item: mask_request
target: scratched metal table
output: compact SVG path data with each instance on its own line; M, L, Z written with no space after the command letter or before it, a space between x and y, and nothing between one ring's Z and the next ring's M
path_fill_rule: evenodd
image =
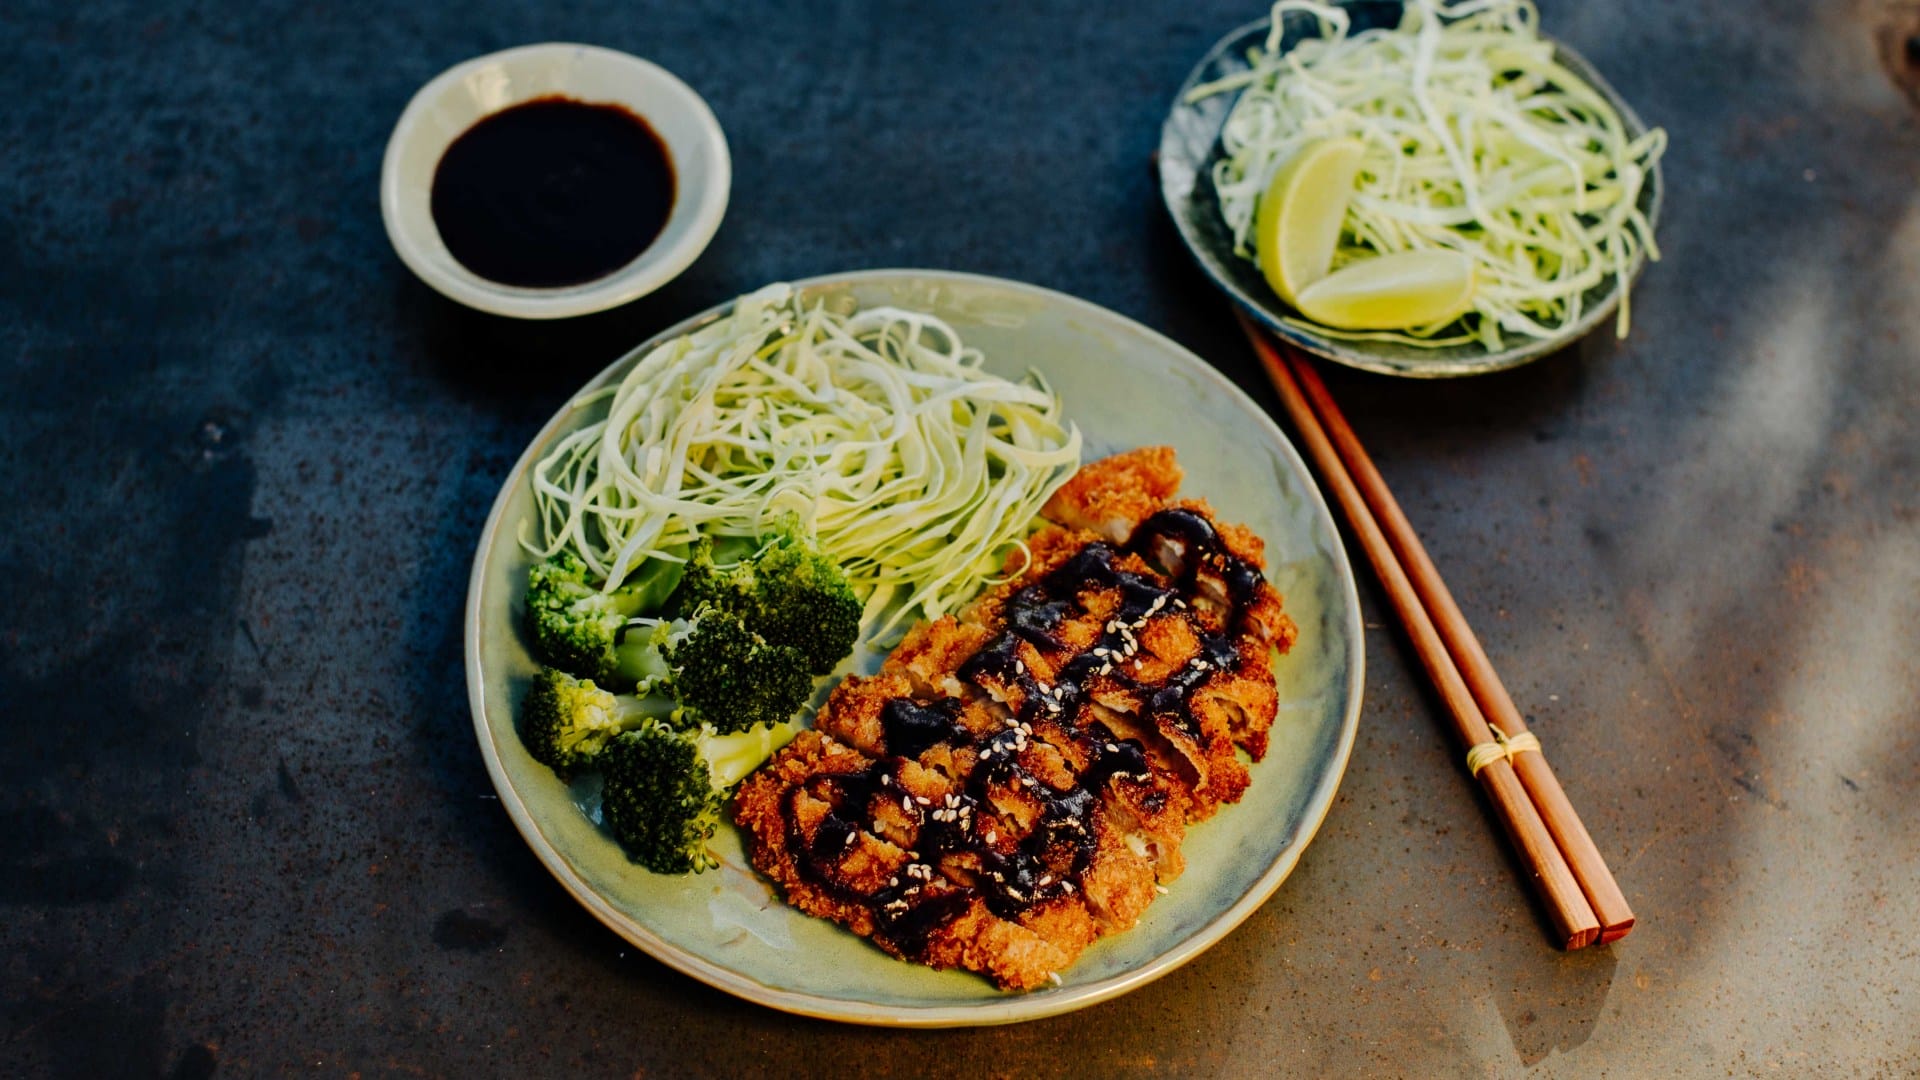
M639 956L560 890L499 810L472 737L457 641L469 559L488 501L525 440L583 378L659 327L765 281L901 264L1000 274L1075 293L1169 332L1274 406L1224 307L1188 263L1161 211L1148 159L1169 94L1207 44L1260 6L1203 1L1107 12L1067 3L905 12L889 4L751 10L720 3L143 5L30 1L0 7L0 485L13 511L0 543L0 1073L11 1075L875 1075L1910 1075L1920 1068L1920 662L1920 363L1920 129L1905 90L1909 10L1875 3L1546 3L1546 20L1672 136L1663 260L1641 281L1629 341L1602 336L1520 372L1439 386L1339 373L1332 382L1546 743L1642 921L1623 943L1570 956L1553 950L1371 579L1364 725L1336 806L1294 877L1221 947L1131 997L1015 1028L914 1034L834 1026L747 1006ZM598 42L653 58L703 90L731 136L738 176L728 220L696 267L662 292L617 312L560 324L512 324L453 307L411 277L387 248L374 195L387 129L419 83L466 56L544 38Z

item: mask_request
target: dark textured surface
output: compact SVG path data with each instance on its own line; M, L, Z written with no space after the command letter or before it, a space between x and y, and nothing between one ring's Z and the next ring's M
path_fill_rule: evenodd
M584 377L662 325L773 278L911 264L1006 275L1075 293L1170 332L1271 403L1229 319L1164 224L1148 159L1169 93L1212 40L1259 8L1201 2L1103 14L1069 3L906 12L891 7L578 4L75 5L18 0L0 7L0 483L13 509L0 546L0 1074L53 1076L687 1074L960 1075L1321 1073L1396 1075L1910 1075L1920 1068L1920 705L1920 365L1920 127L1882 61L1905 62L1879 3L1548 3L1546 20L1672 136L1663 261L1641 281L1631 341L1601 338L1522 371L1444 386L1339 374L1332 383L1467 608L1643 920L1618 946L1569 956L1552 951L1369 581L1370 667L1362 732L1338 804L1293 879L1224 945L1138 994L1064 1018L1000 1030L914 1034L826 1026L738 1003L635 954L551 881L498 809L471 734L457 642L468 562L486 506L523 442ZM614 313L559 325L514 325L454 308L408 275L385 244L374 193L383 140L413 88L450 63L513 43L589 40L654 58L705 93L731 137L738 176L728 220L699 264L659 294Z

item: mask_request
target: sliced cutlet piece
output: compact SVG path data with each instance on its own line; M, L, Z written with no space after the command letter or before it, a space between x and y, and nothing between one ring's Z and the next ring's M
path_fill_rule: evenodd
M889 665L873 677L848 676L833 691L814 720L816 729L875 758L900 757L932 770L950 781L970 773L979 735L1002 726L981 706L959 698L915 697L914 681Z
M1172 499L1183 476L1170 447L1142 447L1084 465L1042 507L1042 517L1070 527L1092 531L1115 543L1123 543L1140 521Z
M954 674L962 662L980 648L992 635L992 630L976 623L962 623L950 614L938 619L915 625L887 658L883 671L910 679L912 692L923 697L961 697L966 689Z
M1230 699L1242 708L1215 707L1217 694L1196 710L1191 695L1221 668L1238 664L1240 637L1257 653L1267 648L1255 639L1241 608L1278 598L1247 556L1260 558L1257 542L1235 533L1240 554L1229 550L1203 503L1178 509L1164 504L1149 514L1125 548L1075 531L1042 528L1029 542L1037 554L1028 570L977 604L968 617L1003 629L982 656L964 666L960 675L1024 718L1022 690L1053 710L1077 708L1082 697L1117 734L1140 740L1154 765L1184 790L1190 820L1201 820L1242 797L1251 776L1236 754L1236 744L1264 750L1264 732L1272 714L1261 715L1258 701L1244 694ZM1220 601L1217 605L1202 594L1215 578Z
M1208 727L1225 727L1234 743L1257 762L1266 754L1270 729L1276 718L1278 698L1270 648L1265 643L1249 637L1243 641L1232 664L1220 669L1194 690L1191 697L1192 709Z
M979 736L962 721L944 728L946 743L920 748L918 762L900 762L902 788L912 788L908 774L926 762L928 775L941 773L940 761L971 767L950 788L924 803L917 789L911 806L902 800L898 810L924 819L918 831L888 823L879 832L924 853L942 879L980 890L991 913L1031 929L1068 954L1075 955L1116 920L1137 918L1136 896L1151 895L1156 867L1125 843L1125 832L1109 823L1099 787L1115 772L1144 771L1139 760L1077 745L1070 732L1037 707L1026 713L1034 719L1011 718ZM953 717L952 700L925 702L895 700L885 710L930 709ZM897 811L879 799L873 801L878 822ZM1109 756L1123 759L1120 767L1099 767ZM979 740L972 746L950 745L970 736Z
M925 853L875 832L872 808L898 791L905 807L898 818L877 823L881 831L915 834L914 843L927 846L927 808L944 803L945 779L906 763L896 772L816 731L805 731L744 783L736 799L736 818L747 831L750 858L800 910L841 923L893 955L939 967L960 966L987 974L1005 989L1031 989L1047 982L1049 974L1063 970L1093 936L1090 931L1065 932L1074 919L1047 910L1034 915L1038 929L993 914L982 891L938 874ZM1080 923L1094 925L1081 900L1060 892L1044 898L1058 908L1081 908Z
M1218 521L1205 500L1185 500L1169 506L1153 518L1151 527L1130 540L1156 567L1189 583L1188 602L1209 631L1217 633L1253 633L1279 652L1289 650L1297 631L1283 610L1282 596L1265 578L1264 544L1245 527ZM1228 612L1234 613L1236 626L1226 626Z
M871 758L816 732L804 731L743 783L735 798L734 820L746 830L750 860L782 889L789 903L812 915L831 919L866 937L874 935L874 909L865 899L880 889L908 863L907 850L879 836L844 813L845 793L835 789L836 778L863 777L874 765Z
M1222 803L1238 802L1250 781L1250 772L1237 756L1230 717L1222 710L1196 707L1199 689L1220 677L1222 667L1237 662L1238 652L1205 635L1189 612L1166 610L1144 621L1132 639L1138 642L1131 671L1140 710L1162 736L1184 747L1189 739L1200 755L1201 777L1190 794L1192 821L1211 816Z
M872 757L884 757L890 752L886 746L883 713L890 702L910 695L913 691L912 683L906 676L884 672L873 677L849 676L836 686L815 718L815 729Z
M939 878L924 887L934 905L954 903L958 911L950 920L931 929L916 958L936 968L957 967L986 974L1005 990L1032 990L1045 985L1076 959L1080 949L1066 950L1038 930L994 916L978 892Z
M1165 884L1179 877L1185 866L1182 848L1188 818L1190 798L1183 787L1147 768L1140 773L1112 778L1103 791L1103 802L1109 824L1131 851L1146 860L1158 882Z
M1099 796L1106 828L1123 840L1133 854L1145 858L1154 876L1161 882L1171 881L1185 868L1179 848L1184 835L1189 798L1184 787L1155 771L1144 748L1138 740L1124 741L1093 719L1089 705L1082 705L1074 714L1051 713L1028 720L1028 749L1018 761L1036 780L1060 791L1076 783ZM1089 886L1088 902L1105 924L1110 919ZM1093 860L1098 865L1106 856L1097 852Z
M1108 812L1101 815L1096 825L1095 852L1080 880L1087 908L1105 933L1121 932L1134 926L1156 895L1155 883L1159 880L1156 866L1145 853L1135 851L1129 841L1131 834Z

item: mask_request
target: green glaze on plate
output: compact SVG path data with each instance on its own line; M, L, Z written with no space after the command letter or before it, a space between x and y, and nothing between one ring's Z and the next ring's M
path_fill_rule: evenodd
M1326 506L1297 454L1268 416L1218 372L1173 342L1121 316L1062 294L1002 280L946 272L887 270L812 279L795 285L834 304L893 305L927 311L947 321L1004 376L1042 370L1087 438L1086 460L1138 445L1173 444L1186 474L1183 495L1205 497L1229 520L1246 523L1266 540L1269 571L1301 633L1295 649L1277 663L1280 709L1266 760L1253 767L1253 784L1243 802L1192 828L1186 843L1187 869L1131 931L1100 940L1051 988L1027 994L1005 994L976 974L936 971L890 958L861 937L787 907L746 861L737 830L724 827L713 846L724 865L699 876L658 877L631 864L617 844L583 813L568 786L526 755L512 713L535 669L522 633L521 595L529 559L515 538L532 511L527 472L551 442L593 415L587 410L564 409L537 437L506 480L482 535L471 578L466 625L466 673L479 744L503 804L539 858L577 899L612 929L667 965L738 996L790 1012L859 1023L928 1027L1006 1023L1058 1014L1117 996L1161 976L1218 941L1263 903L1290 872L1330 806L1355 736L1362 681L1361 625L1352 574ZM586 389L614 382L654 344L719 316L720 307L670 329L604 370Z

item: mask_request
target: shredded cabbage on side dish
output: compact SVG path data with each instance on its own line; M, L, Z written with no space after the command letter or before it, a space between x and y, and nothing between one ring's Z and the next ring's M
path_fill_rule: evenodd
M795 513L864 599L869 627L890 610L880 637L918 617L935 618L971 597L994 573L1051 493L1078 467L1082 439L1037 371L1018 383L984 371L982 353L964 345L952 327L929 315L880 306L843 315L803 302L789 286L773 285L738 300L728 316L648 351L616 386L581 396L575 408L607 402L607 416L560 439L531 472L539 538L523 527L521 543L541 558L570 547L612 590L648 559L682 560L696 538L753 537L778 516Z
M1277 169L1309 142L1338 135L1360 138L1368 147L1333 267L1374 255L1444 247L1472 258L1479 278L1474 309L1463 321L1396 332L1340 334L1435 347L1479 341L1492 351L1501 347L1502 333L1542 339L1581 319L1583 294L1612 275L1621 288L1617 333L1624 338L1629 327L1628 274L1640 251L1658 259L1651 225L1636 203L1667 141L1661 128L1630 139L1618 112L1593 87L1555 60L1553 44L1539 36L1537 9L1529 0L1408 0L1399 26L1352 34L1342 8L1312 0L1279 0L1264 48L1250 51L1250 70L1195 88L1187 100L1243 89L1222 130L1225 157L1215 167L1213 181L1240 255L1250 258L1255 206ZM1320 34L1279 53L1290 12L1315 19ZM1465 331L1439 337L1450 326Z

